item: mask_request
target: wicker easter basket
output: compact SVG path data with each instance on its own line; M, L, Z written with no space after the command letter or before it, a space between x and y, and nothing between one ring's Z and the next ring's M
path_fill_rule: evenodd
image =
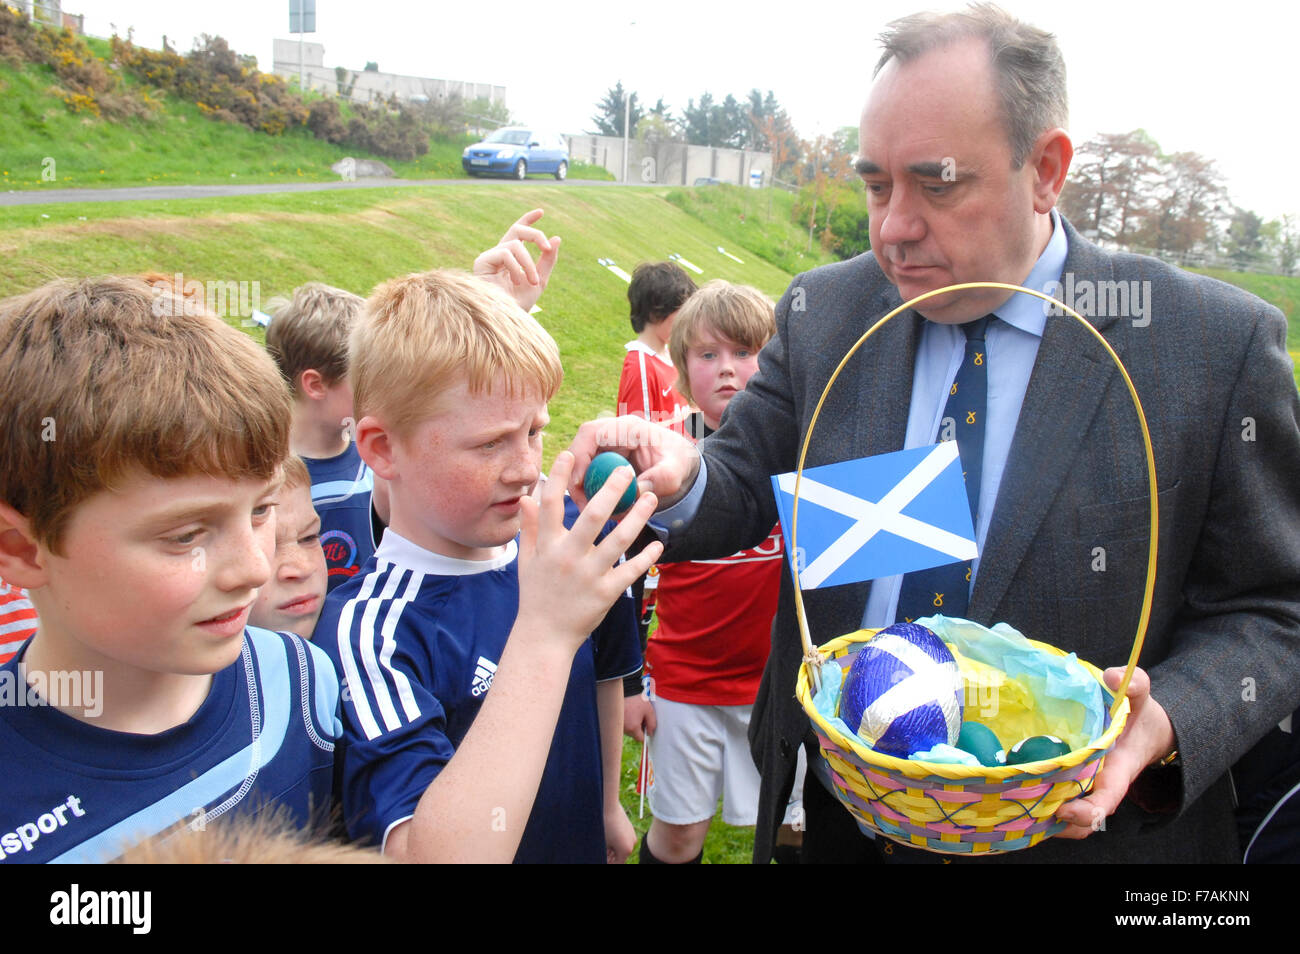
M799 491L808 447L818 416L837 377L860 347L883 325L902 312L934 296L965 289L993 288L1025 293L1049 302L1084 325L1105 349L1120 370L1136 409L1144 442L1150 497L1150 538L1145 590L1135 638L1121 685L1115 693L1103 734L1086 746L1052 759L1009 766L973 767L896 758L871 749L854 736L845 735L818 712L813 700L820 687L821 666L835 664L846 670L856 653L878 630L863 630L834 639L814 650L810 637L798 577L794 589L797 615L805 654L796 682L796 694L816 732L839 800L863 828L903 844L939 853L970 854L1005 852L1034 846L1067 827L1054 816L1063 803L1088 793L1107 753L1124 728L1129 709L1126 691L1141 651L1149 619L1154 588L1158 530L1155 466L1148 428L1134 384L1112 348L1087 320L1066 305L1040 292L1012 284L979 282L953 285L923 294L893 310L870 327L847 353L830 378L815 409L801 451L796 472L791 527L791 553L797 553ZM1045 643L1030 641L1037 648L1061 657L1067 653ZM1080 659L1089 674L1101 683L1101 671Z

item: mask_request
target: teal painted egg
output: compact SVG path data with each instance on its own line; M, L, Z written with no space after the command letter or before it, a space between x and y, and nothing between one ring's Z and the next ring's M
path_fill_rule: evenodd
M1002 753L1003 746L994 732L982 723L968 721L963 723L956 743L956 747L975 756L983 766L999 766L1005 763L997 757Z
M1048 735L1041 735L1027 738L1019 742L1007 753L1006 760L1008 765L1021 764L1057 758L1071 751L1070 746L1058 738Z
M620 454L613 452L603 452L595 457L588 466L583 481L583 489L588 499L595 496L616 468L623 466L630 466L629 461ZM634 480L624 492L615 508L614 513L620 513L631 507L637 500L637 486Z

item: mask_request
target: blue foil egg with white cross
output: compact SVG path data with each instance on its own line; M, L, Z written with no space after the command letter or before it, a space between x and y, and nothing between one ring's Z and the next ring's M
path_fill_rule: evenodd
M879 752L906 759L911 753L928 750L940 743L955 744L960 733L963 715L963 682L955 659L941 639L928 628L912 623L899 623L880 631L859 650L842 685L839 716L867 744Z

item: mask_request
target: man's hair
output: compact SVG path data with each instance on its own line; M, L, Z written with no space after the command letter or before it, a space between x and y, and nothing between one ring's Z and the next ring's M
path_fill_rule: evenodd
M696 290L695 283L680 266L670 261L653 263L642 263L635 268L627 293L630 309L630 322L635 333L640 334L648 324L657 324L679 309Z
M695 400L690 391L686 360L688 350L707 332L756 351L762 348L775 333L774 307L770 300L755 288L714 279L708 282L686 301L675 319L669 345L671 359L678 370L678 379L674 387L690 402Z
M80 280L59 280L34 291L0 301L0 406L6 437L6 461L0 469L0 499L26 517L36 540L56 552L72 511L87 498L140 472L163 478L204 475L233 479L272 480L287 455L291 400L268 354L250 338L206 311L198 301L177 294L172 284L113 276Z
M314 369L320 373L326 384L334 384L347 375L349 334L364 304L364 299L353 293L317 282L309 282L296 289L290 301L275 312L266 332L267 348L296 395L303 371Z
M311 477L304 461L297 455L292 454L283 462L283 478L282 489L289 490L304 487L311 489Z
M904 63L932 50L966 39L979 38L987 43L1013 159L1013 168L1021 167L1038 137L1048 129L1065 126L1069 120L1065 63L1053 34L1018 20L992 3L975 3L965 11L944 14L920 13L892 21L878 39L884 51L873 72L875 76L892 58Z
M548 333L504 291L470 275L448 270L435 270L390 280L374 290L350 336L349 362L356 417L375 415L398 436L404 436L436 411L437 397L463 380L474 393L489 393L501 377L510 396L535 391L548 402L564 379L558 347Z

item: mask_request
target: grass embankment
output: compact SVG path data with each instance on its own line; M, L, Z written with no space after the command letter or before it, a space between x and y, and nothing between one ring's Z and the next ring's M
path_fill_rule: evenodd
M48 66L28 65L17 70L0 60L0 190L25 190L137 186L319 181L338 180L330 166L347 156L384 160L401 179L468 178L461 167L461 150L478 138L469 135L452 140L431 139L428 154L402 163L316 139L302 126L276 137L205 116L196 105L147 87L149 97L159 103L156 114L148 118L111 121L86 113L72 113L53 90L58 79ZM613 179L605 169L574 162L568 173L573 179ZM98 55L107 59L107 42L87 39ZM139 88L139 84L127 77L127 85Z
M796 196L779 189L752 189L729 185L673 189L667 196L668 200L732 242L754 252L792 275L835 260L834 256L824 251L815 239L809 251L807 230L792 222L792 211Z
M790 276L675 208L659 190L562 184L517 189L508 184L483 184L394 190L364 190L136 203L96 203L0 208L0 295L27 290L55 277L158 270L204 281L258 282L262 305L307 280L322 280L366 295L383 278L440 265L467 268L479 251L490 246L522 211L535 205L545 209L544 228L564 238L559 269L538 317L561 345L567 382L555 401L547 461L567 443L579 423L613 406L625 342L632 336L627 317L626 284L595 261L608 256L629 272L637 263L679 253L705 270L699 281L715 277L753 284L774 298L784 290ZM720 244L745 261L742 265L715 251Z

